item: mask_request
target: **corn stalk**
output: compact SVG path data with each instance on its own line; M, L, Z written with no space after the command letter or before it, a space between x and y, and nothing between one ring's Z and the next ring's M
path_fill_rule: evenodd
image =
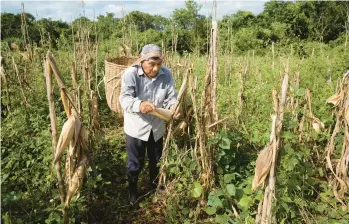
M262 150L263 154L261 153L258 157L256 165L261 155L265 155L265 153L269 155L268 160L264 161L261 166L263 168L267 171L261 174L264 174L254 179L253 187L254 189L260 184L264 182L264 178L268 176L268 180L265 188L263 201L260 201L256 218L256 223L260 223L264 224L271 223L276 223L276 219L272 212L272 203L276 200L275 196L276 174L276 166L278 159L278 154L280 150L281 144L281 139L282 125L284 114L284 109L286 101L286 97L288 86L288 68L285 76L284 76L282 84L281 99L278 99L278 94L276 90L273 91L273 95L274 115L272 115L272 128L269 145L267 146L265 150ZM256 166L256 174L260 167ZM256 185L255 181L258 183Z
M77 193L79 194L83 181L86 168L88 164L88 161L93 164L88 148L88 132L82 125L80 118L79 111L76 105L73 101L66 87L62 76L52 56L48 53L46 57L45 66L45 72L47 91L47 95L49 103L50 114L52 135L52 141L54 160L54 165L56 169L57 176L60 193L61 202L63 206L63 211L64 223L69 223L68 212L69 206L72 196ZM68 119L63 126L59 140L57 142L57 132L56 119L53 96L52 83L52 73L54 73L57 82L59 86L63 105ZM64 150L67 146L69 148L67 153L64 174L65 173L66 186L67 194L64 193L64 184L61 172L61 165L60 161ZM78 101L79 109L81 103ZM80 99L77 95L75 99Z
M335 197L337 201L341 203L343 211L347 210L348 206L345 199L348 192L349 184L348 170L349 152L349 70L343 76L339 86L339 90L337 94L330 97L326 102L335 105L336 122L335 126L325 152L326 156L327 167L331 172L333 176L330 182ZM330 158L335 156L334 152L336 148L336 144L340 144L335 142L337 136L342 129L344 133L341 154L340 159Z
M172 134L173 124L173 120L171 119L169 124L168 127L168 131L164 145L163 150L163 154L162 158L163 162L160 169L160 175L159 179L160 183L165 184L166 180L166 175L164 171L169 152L169 146L170 138ZM179 108L179 106L185 96L186 91L187 87L189 73L191 72L191 67L189 67L185 71L181 87L179 91L176 104L175 104L173 109L174 115Z
M55 156L56 152L57 144L58 140L57 129L57 120L55 110L53 95L52 82L52 70L48 60L46 60L44 64L44 71L46 82L47 95L49 106L50 120L51 124L51 128L52 148L53 156ZM55 165L56 171L56 175L57 175L60 197L62 205L64 204L65 197L64 184L63 179L61 173L61 166L59 163L56 167ZM69 219L67 210L64 207L62 210L64 221L64 223L68 223Z

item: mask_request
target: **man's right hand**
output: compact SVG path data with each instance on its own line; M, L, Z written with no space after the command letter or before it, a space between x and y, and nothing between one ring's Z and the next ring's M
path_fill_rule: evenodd
M140 110L141 112L146 114L153 111L154 109L155 111L155 107L152 102L146 101L142 101L140 105Z

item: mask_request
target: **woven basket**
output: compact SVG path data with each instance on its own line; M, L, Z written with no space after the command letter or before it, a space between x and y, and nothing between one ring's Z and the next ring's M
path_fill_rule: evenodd
M139 58L133 57L117 57L119 58L115 58L107 59L105 61L105 75L104 80L106 96L107 103L111 110L117 113L122 114L122 110L119 101L120 92L121 88L121 81L122 75L125 69L138 59Z

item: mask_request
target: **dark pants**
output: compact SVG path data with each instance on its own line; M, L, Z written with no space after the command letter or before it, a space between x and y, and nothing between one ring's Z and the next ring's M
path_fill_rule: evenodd
M145 141L126 135L126 146L128 157L127 166L127 170L129 181L133 182L137 182L139 173L140 173L144 166L145 156L146 148L149 161L149 167L150 181L153 182L156 178L158 174L158 170L157 164L161 158L163 147L163 138L162 138L155 142L152 130L151 132L148 141Z

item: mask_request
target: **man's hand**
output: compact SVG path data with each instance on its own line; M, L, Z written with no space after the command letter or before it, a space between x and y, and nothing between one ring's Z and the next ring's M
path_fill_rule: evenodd
M155 107L152 102L146 101L142 101L140 105L140 110L141 112L146 114L153 111L154 109L155 111Z
M177 111L173 111L175 108L174 109L175 105L172 105L170 109L173 113L173 119L176 120L180 117L181 113L180 115L179 109L179 105L176 110Z

